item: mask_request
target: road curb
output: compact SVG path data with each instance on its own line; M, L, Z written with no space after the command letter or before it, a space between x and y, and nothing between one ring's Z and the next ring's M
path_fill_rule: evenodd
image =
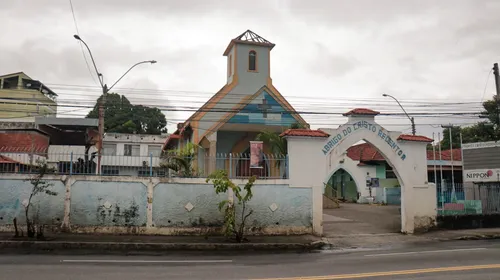
M500 239L500 234L479 234L475 235L467 235L454 238L454 240L481 240L496 239Z
M55 251L95 251L118 252L152 252L175 251L308 251L319 250L325 247L329 243L322 241L318 241L307 243L142 243L120 242L80 242L58 241L0 241L0 251L23 251L27 252L40 251L48 252Z
M458 241L477 240L487 240L500 239L500 234L472 234L468 235L464 235L452 237L440 237L430 238L439 241Z

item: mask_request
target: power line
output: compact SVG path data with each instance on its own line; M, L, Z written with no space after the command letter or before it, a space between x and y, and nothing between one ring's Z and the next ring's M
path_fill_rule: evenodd
M90 66L87 59L81 42L79 42L79 43L82 53L84 59L86 64L86 66L93 81L97 84L97 82L94 77L90 68ZM80 35L79 31L75 14L72 2L72 0L69 0L70 5L74 23L77 35Z
M481 104L483 102L485 94L486 94L487 87L489 80L491 74L493 70L493 68L491 69L490 70L486 80L484 88L483 93L481 100Z
M138 94L141 92L146 93L149 95L152 93L173 93L171 92L182 94L183 97L187 93L201 94L212 96L217 92L209 91L179 90L169 89L148 89L126 88L114 88L117 90L129 90L128 94ZM72 89L87 92L96 92L100 91L99 87L95 86L76 85L64 84L60 84L44 83L48 86L51 86L51 88ZM335 99L338 100L347 99L345 100L364 101L379 101L384 99L380 98L354 98L351 96L336 96ZM421 101L429 99L400 99L401 102L408 102L408 101L416 103L433 103L435 102ZM310 97L298 96L291 96L287 95L286 98L295 98L310 99ZM232 92L238 95L250 95L256 93ZM456 102L459 103L467 104L470 103L476 103L480 104L482 102L475 101L471 102ZM325 99L325 97L311 97L314 99ZM236 96L239 98L242 96ZM201 95L196 95L199 97Z
M247 113L254 113L255 111L246 110L242 109L222 108L213 108L207 109L203 108L199 108L195 106L154 106L161 110L170 111L193 112L208 112L231 113L236 113L240 112ZM96 106L92 105L68 104L33 103L25 102L0 102L0 104L13 105L43 105L57 107L86 108L92 109ZM462 112L413 112L412 115L417 116L444 116L451 115L449 116L470 115L478 115L482 112ZM267 112L270 114L281 114L285 113L296 114L319 115L342 115L346 112L337 112L329 111L331 112L311 111L296 111L285 110L278 112ZM405 115L404 113L380 113L379 116L396 116Z

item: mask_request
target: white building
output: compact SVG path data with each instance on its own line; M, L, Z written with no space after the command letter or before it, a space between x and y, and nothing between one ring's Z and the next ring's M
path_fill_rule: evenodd
M110 133L106 133L103 140L102 175L109 175L134 176L164 176L164 172L159 170L160 158L162 147L167 139L168 135L164 134L160 135L144 135L132 134Z
M102 175L139 176L165 176L165 172L159 170L161 150L168 136L167 134L158 135L128 134L116 133L105 133L103 141L103 146L101 164ZM93 145L86 154L84 145L50 145L48 153L48 161L59 165L59 172L69 172L71 167L73 173L80 173L87 174L95 172L98 161L96 148ZM76 162L87 162L89 160L94 163L86 169L79 171ZM72 161L74 164L70 167ZM87 155L87 160L84 159Z

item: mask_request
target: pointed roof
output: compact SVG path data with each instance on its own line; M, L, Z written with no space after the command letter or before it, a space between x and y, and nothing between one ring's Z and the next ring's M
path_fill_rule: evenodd
M295 110L284 98L282 99L278 97L282 97L280 93L266 86L262 86L256 93L252 95L248 95L244 98L223 116L198 139L200 141L205 137L209 136L230 120L234 116L240 112L246 106L252 101L259 96L265 91L273 98L277 101L282 108L286 109L288 113L290 113L294 119L301 124L308 125L307 123Z
M272 43L257 34L250 30L246 31L235 38L231 40L231 41L227 47L223 55L226 56L228 55L232 47L237 43L253 45L270 47L268 48L272 49L276 45Z

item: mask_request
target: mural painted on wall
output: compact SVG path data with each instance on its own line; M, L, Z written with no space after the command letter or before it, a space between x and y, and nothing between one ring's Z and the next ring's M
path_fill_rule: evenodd
M24 203L28 200L33 186L29 182L22 180L0 180L0 225L9 225L13 224L13 219L17 218L19 224L25 223ZM56 196L51 196L43 194L40 194L32 198L32 205L35 217L43 224L52 225L60 225L64 216L64 197L65 187L61 181L50 181L54 184L50 189L58 193Z
M82 226L145 226L147 219L147 189L144 184L136 182L104 182L78 181L72 186L71 195L71 224Z
M297 122L290 113L279 104L270 94L264 91L239 112L230 119L227 123L252 124L275 125L288 126Z

